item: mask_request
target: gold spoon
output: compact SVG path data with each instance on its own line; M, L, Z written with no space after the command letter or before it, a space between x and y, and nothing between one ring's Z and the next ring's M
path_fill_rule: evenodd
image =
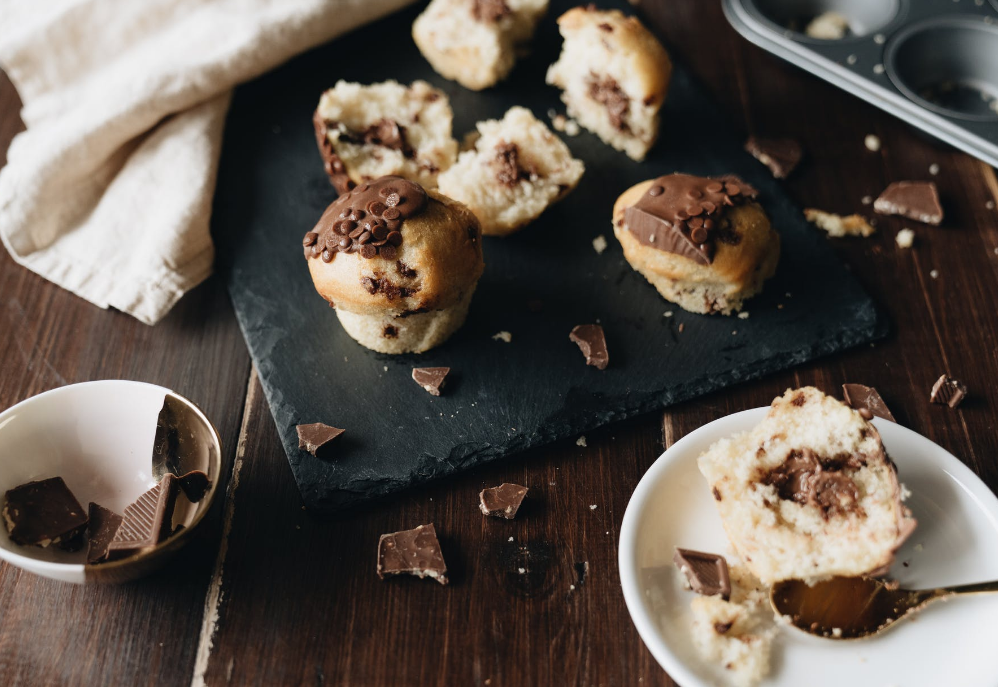
M773 586L770 596L771 605L777 614L788 618L791 624L804 632L832 639L859 639L875 635L894 625L897 621L934 601L960 594L972 594L998 592L998 581L987 582L925 590L892 589L883 581L871 578L849 577L836 577L810 586L801 580L785 580Z

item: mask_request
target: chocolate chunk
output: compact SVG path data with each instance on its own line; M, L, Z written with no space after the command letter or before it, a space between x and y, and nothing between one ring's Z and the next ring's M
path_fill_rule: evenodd
M803 151L799 143L795 140L784 138L777 139L759 138L752 136L746 142L744 149L769 168L775 178L784 179L795 169L802 159Z
M864 418L868 420L875 416L892 422L896 421L880 395L874 388L858 384L843 384L843 393L846 404L859 412Z
M381 535L378 548L377 575L382 579L389 576L404 574L410 574L421 578L430 577L444 585L448 584L447 570L433 524L419 526L411 530Z
M600 77L591 71L588 82L588 97L605 107L611 123L618 131L629 131L629 126L626 120L629 110L630 100L617 81L609 76Z
M68 551L77 550L82 544L82 535L88 523L88 515L60 476L43 480L28 482L6 492L2 515L12 541L23 546L39 546L43 548L53 545Z
M307 451L314 456L321 458L328 457L331 442L346 430L329 426L323 423L313 423L311 424L300 424L296 427L299 439L299 448Z
M771 469L762 476L760 483L775 487L779 498L818 508L825 520L838 515L852 512L858 509L858 492L854 481L841 471L846 468L857 468L863 463L859 456L848 456L820 459L814 451L806 449L792 450L782 464Z
M116 560L151 549L169 537L173 531L172 519L179 487L177 477L171 473L167 473L156 486L146 492L124 510L123 519L108 548L107 560Z
M599 325L589 324L575 326L570 334L570 340L577 344L585 357L587 365L594 366L601 370L605 370L608 364L608 353L603 328Z
M450 371L450 367L432 367L428 368L413 368L412 373L412 379L432 395L437 396L441 395L441 389L445 384L446 378Z
M484 23L495 23L511 13L510 7L502 0L473 0L472 5L472 15L475 20Z
M196 503L203 499L205 495L211 486L211 482L206 473L199 470L195 470L178 477L179 486L190 502Z
M874 210L879 214L898 215L932 225L939 225L944 217L936 186L933 182L900 181L892 183L886 188L874 202Z
M116 513L95 503L91 502L89 508L88 540L89 544L87 559L87 564L98 564L107 558L110 545L123 521L123 516Z
M508 483L504 483L497 487L487 488L480 492L480 509L483 514L510 520L514 519L519 508L529 489L519 485Z
M529 171L523 168L520 162L518 146L514 143L502 142L495 147L496 152L493 161L496 180L505 186L514 187L522 180L529 179L531 175Z
M932 388L930 395L930 402L938 404L946 404L951 408L955 408L963 401L967 394L967 389L965 385L955 378L943 375L935 383Z
M317 110L313 113L313 122L316 141L319 149L324 169L331 182L339 194L346 194L355 184L346 172L345 167L328 138L329 126Z
M721 595L724 600L729 600L731 592L731 588L727 563L724 557L720 555L685 549L677 547L674 554L673 561L685 576L692 590L699 594L707 596Z

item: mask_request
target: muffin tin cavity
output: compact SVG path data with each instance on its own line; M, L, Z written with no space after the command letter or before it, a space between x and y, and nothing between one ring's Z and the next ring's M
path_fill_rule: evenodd
M885 66L891 79L901 92L923 107L957 118L998 121L998 26L973 17L953 17L940 20L931 20L909 27L892 39L886 51Z
M814 38L805 34L808 25L817 18L828 13L834 13L842 17L849 25L842 40L854 39L874 34L888 26L897 18L901 10L901 0L744 0L743 5L752 13L785 31L790 31L793 38L798 40L826 42L830 39Z

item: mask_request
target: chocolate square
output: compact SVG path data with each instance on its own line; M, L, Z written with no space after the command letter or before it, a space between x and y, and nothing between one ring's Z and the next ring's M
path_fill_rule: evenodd
M692 590L699 594L707 596L720 595L726 600L730 599L731 588L728 568L725 558L721 555L690 550L677 547L673 558L674 562L686 578Z
M402 574L409 574L422 578L430 577L443 585L448 585L447 570L433 524L419 526L413 529L380 536L378 550L377 575L381 578Z
M509 483L504 483L499 486L485 489L480 492L480 509L483 514L510 520L514 519L518 510L528 491L527 487Z
M11 539L18 545L47 547L52 544L66 551L76 551L83 543L82 536L86 528L88 520L86 511L73 494L60 476L44 480L29 482L6 492L2 515Z
M893 422L897 422L879 394L874 388L859 384L843 384L843 394L846 404L856 410L868 421L875 416Z
M122 523L116 532L108 548L107 560L115 560L136 554L154 547L169 537L173 531L172 519L179 486L176 476L168 472L157 485L146 492L125 509Z

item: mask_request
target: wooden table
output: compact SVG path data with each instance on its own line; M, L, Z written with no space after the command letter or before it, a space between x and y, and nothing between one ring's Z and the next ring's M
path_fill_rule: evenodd
M120 313L100 310L19 267L0 250L0 409L59 385L104 378L136 379L166 385L198 402L219 428L227 451L227 497L186 553L157 576L122 587L77 587L43 580L0 563L0 685L348 684L353 685L672 685L643 646L625 610L616 566L617 532L629 497L640 476L664 449L686 433L724 414L765 404L789 386L812 384L835 394L846 380L876 385L900 421L958 455L994 489L998 486L998 390L998 212L987 204L998 199L996 172L982 163L928 140L899 121L751 46L728 27L717 2L656 0L645 9L675 55L689 63L743 134L795 136L807 149L807 162L787 184L801 204L836 212L872 214L860 199L878 194L890 180L929 178L933 163L948 215L940 228L890 218L880 218L874 238L832 240L835 249L889 314L894 329L885 341L590 434L585 448L572 441L547 447L338 517L319 519L306 515L222 284L213 278L185 297L163 323L150 328ZM380 582L373 572L378 534L434 521L453 574L450 588L414 579ZM482 518L477 509L477 491L506 480L531 487L531 508L513 523ZM932 381L947 370L966 382L972 395L957 411L927 403ZM6 77L0 77L0 156L20 129L18 97ZM913 250L897 249L893 236L906 225L918 234ZM863 147L866 134L879 136L884 145L876 154Z

